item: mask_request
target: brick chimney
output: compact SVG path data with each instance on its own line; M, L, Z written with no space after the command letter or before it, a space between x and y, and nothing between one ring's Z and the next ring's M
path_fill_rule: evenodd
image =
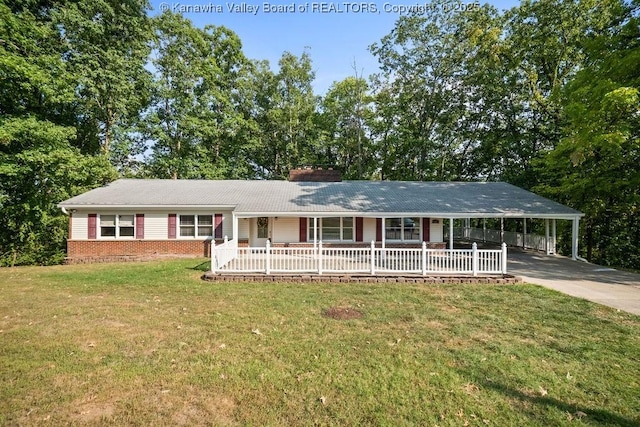
M321 167L314 168L308 165L307 167L294 169L289 171L289 182L341 182L341 174L339 170L336 170L331 167L324 169Z

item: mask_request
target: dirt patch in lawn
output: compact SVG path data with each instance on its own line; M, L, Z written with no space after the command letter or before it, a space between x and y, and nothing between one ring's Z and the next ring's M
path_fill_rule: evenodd
M363 313L353 308L349 307L332 307L327 309L323 311L323 316L334 319L339 320L344 320L359 319L363 317Z

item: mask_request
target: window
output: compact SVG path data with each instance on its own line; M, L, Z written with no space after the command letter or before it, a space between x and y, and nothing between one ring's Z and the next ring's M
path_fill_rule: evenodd
M324 241L353 241L354 237L354 221L352 217L330 217L328 218L318 218L317 221L318 228L317 235L317 239ZM314 218L308 218L308 241L314 241Z
M195 237L195 215L180 215L180 236L185 237Z
M268 218L266 217L261 217L257 218L257 238L268 238Z
M198 223L198 236L213 236L213 215L198 215L197 219Z
M385 218L385 239L389 240L408 241L419 241L421 234L420 218Z
M118 215L112 214L110 215L100 215L100 237L111 237L116 238L125 237L129 237L133 238L135 235L135 215L130 214L124 215Z
M180 237L209 237L213 235L213 215L180 215L179 222Z
M354 238L354 221L352 217L348 217L350 218L342 218L342 239L340 240L353 240Z
M119 237L134 237L135 225L134 219L134 215L119 215L118 223L119 229Z
M116 237L116 215L100 215L100 237Z

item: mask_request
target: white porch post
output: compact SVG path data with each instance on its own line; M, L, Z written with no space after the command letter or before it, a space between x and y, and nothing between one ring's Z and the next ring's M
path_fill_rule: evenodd
M453 250L454 230L454 220L453 218L449 218L449 249L452 250Z
M502 272L503 274L507 274L507 247L506 243L503 242L501 246L502 250L501 256L502 260L501 262L502 266Z
M270 240L267 240L266 243L266 252L265 250L266 256L265 255L266 261L266 266L265 273L266 275L270 275L271 271L270 259L271 255L270 250L271 244Z
M370 267L371 275L375 275L375 240L372 240L371 243L370 263Z
M382 239L381 244L382 249L385 249L386 247L386 241L385 224L386 218L382 218L381 221L381 235Z
M238 240L239 226L239 222L238 218L235 213L232 213L232 240Z
M314 219L313 223L314 231L313 236L314 234L314 242L313 240L314 248L314 252L317 248L317 237L318 225L317 227L318 218L316 217L312 218Z
M578 252L579 230L579 217L576 216L573 220L572 235L572 258L573 260L577 260L578 256Z
M216 252L215 243L215 239L212 239L211 242L211 270L212 274L215 274L216 272L216 263L215 250Z
M477 244L476 242L473 242L472 247L472 275L477 277L478 273L478 264L479 264Z
M500 221L500 235L501 243L504 243L504 218L501 218Z
M484 244L486 241L486 218L483 218L483 236L482 240Z
M545 219L545 249L546 255L550 255L551 251L550 252L549 232L549 218Z
M526 249L526 244L527 226L527 219L525 218L523 218L523 249Z
M318 274L321 275L322 275L323 271L323 266L322 247L322 242L321 240L318 244L318 251L319 249L318 256Z
M552 252L555 256L556 252L556 219L553 219L552 224Z

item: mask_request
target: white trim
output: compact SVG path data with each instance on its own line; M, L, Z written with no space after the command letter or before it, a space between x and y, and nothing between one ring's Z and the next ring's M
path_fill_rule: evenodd
M573 220L576 217L582 217L586 214L566 214L562 215L550 214L537 214L530 212L516 213L481 213L471 212L461 213L425 212L386 212L382 213L378 212L293 212L235 212L239 218L250 218L259 216L286 217L316 217L320 218L327 217L351 217L349 216L368 218L385 218L408 217L447 218L459 219L464 218L535 218L542 219L546 218L553 219Z
M572 226L572 258L573 260L577 260L579 258L578 253L579 253L578 249L579 237L579 223L580 217L576 216L573 221Z
M215 213L177 213L176 224L176 240L182 240L203 239L212 238L215 234ZM208 235L199 235L198 230L199 226L198 221L198 216L211 216L211 224L212 234ZM181 218L184 216L194 216L194 226L189 226L185 225L184 227L194 227L194 236L183 236L181 233ZM207 227L209 225L204 225ZM223 220L224 222L224 215Z
M461 212L452 213L444 212L359 212L355 211L349 212L318 212L314 211L304 212L294 212L290 211L282 212L242 212L234 210L238 205L68 205L58 205L59 208L82 210L87 212L101 210L128 210L140 212L176 210L205 211L233 211L238 218L249 218L269 216L274 217L345 217L382 218L407 217L426 217L449 218L527 218L572 220L577 217L581 218L585 216L585 213L571 214L538 214L533 212L511 213Z
M410 243L418 243L422 241L423 231L422 223L423 217L413 216L415 217L390 217L382 218L383 226L383 236L385 239L385 241L395 243L395 242ZM401 223L400 231L401 239L390 239L386 237L387 229L387 220L396 219L399 218ZM405 218L414 219L418 219L418 228L419 230L417 239L405 239ZM393 228L398 228L397 226Z
M104 240L108 241L119 240L136 240L136 213L127 213L105 212L103 213L98 213L96 216L96 240ZM120 230L123 226L120 225L120 216L133 216L133 225L129 228L133 228L133 236L120 236ZM102 216L114 216L114 225L115 231L114 236L102 236Z
M111 205L64 205L58 205L59 208L65 208L69 210L73 209L92 212L91 211L103 209L106 210L112 210L116 209L121 210L127 210L138 211L142 210L151 211L163 211L180 209L184 210L223 211L233 211L238 205L176 205L172 204L162 205L119 205L115 204Z
M315 217L311 218L306 218L307 222L307 241L311 240L311 237L313 236L314 248L316 243L320 241L331 242L355 242L356 226L356 222L355 217L346 216L344 217L337 217L325 217L319 218ZM322 232L323 226L322 218L338 218L340 222L339 229L340 239L325 239ZM352 239L344 239L344 218L351 218L352 222L352 226L346 228L351 228L352 232ZM311 231L310 227L313 227L313 235L311 236Z

